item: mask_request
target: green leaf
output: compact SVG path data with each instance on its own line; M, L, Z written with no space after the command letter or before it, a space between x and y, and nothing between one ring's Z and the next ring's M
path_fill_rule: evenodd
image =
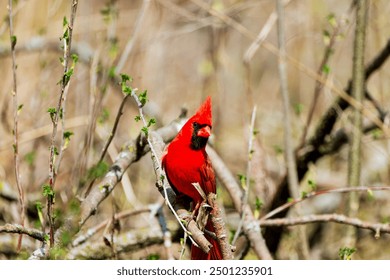
M277 154L283 154L284 150L283 149L280 145L274 145L274 150L276 153Z
M50 185L46 184L45 183L42 187L43 191L43 193L42 191L43 196L48 197L54 197L55 194L54 191Z
M80 201L76 199L72 199L69 204L69 208L71 212L71 213L75 215L80 214Z
M62 81L62 85L65 86L69 83L70 79L74 72L74 68L70 68L67 72L64 73Z
M122 84L130 81L131 82L132 80L130 76L126 74L121 73L120 76L121 76Z
M69 41L69 31L67 27L64 31L63 35L61 39L65 40L66 43L70 42Z
M110 114L109 110L107 108L103 108L103 109L98 119L98 123L101 124L105 123L109 118Z
M337 27L337 21L334 13L332 13L327 16L327 20L329 23L333 28Z
M325 74L329 74L330 72L330 66L327 64L325 64L322 69L322 72Z
M135 121L138 122L141 120L141 116L137 115L136 117L135 115Z
M63 27L67 27L68 23L68 21L66 17L67 16L64 16L63 21Z
M37 211L42 211L43 207L41 202L40 201L36 201L35 204L35 208L36 206Z
M323 41L326 46L328 46L330 43L330 34L328 30L324 30L323 33Z
M79 59L77 54L73 54L71 55L73 63L76 64L78 62L78 58Z
M113 66L109 68L109 70L108 74L109 78L113 79L114 78L116 74L116 70L115 66Z
M49 243L50 239L50 238L49 234L45 234L44 238L46 243Z
M61 238L61 245L65 247L64 248L72 241L72 237L71 234L67 231L62 231ZM64 253L65 252L60 252L59 254L57 251L57 255L63 255ZM60 259L60 257L57 257L57 259Z
M294 108L295 114L299 116L302 112L303 111L304 105L301 103L296 103L294 106Z
M28 153L24 156L24 158L28 165L33 166L34 163L36 158L36 151L32 151Z
M147 127L149 127L155 124L156 124L156 120L153 118L151 118L148 123Z
M35 203L35 207L37 211L38 217L40 224L41 225L45 224L44 223L43 212L43 207L41 202L40 201L36 201Z
M54 122L55 117L57 113L57 112L56 108L51 107L50 109L49 107L47 111L50 115L50 119L51 117L52 122Z
M63 138L65 139L63 147L65 150L68 146L70 141L71 136L75 134L71 131L65 131L63 134Z
M369 199L373 200L375 198L374 195L373 191L370 189L368 189L367 192Z
M132 92L132 88L126 84L129 82L132 82L132 78L129 75L121 73L120 75L121 77L121 84L122 92L127 95L130 95Z
M356 252L356 248L353 248L343 247L339 249L339 256L340 260L350 260L352 259L352 255Z
M57 111L56 108L51 107L49 108L48 108L47 112L49 112L51 114L56 114Z
M148 127L142 127L141 130L145 135L147 138L148 136L148 132L149 134Z
M374 129L371 133L374 140L376 140L380 139L383 135L383 134L382 130L377 128L378 129Z
M70 137L75 134L71 131L65 131L63 134L63 138L70 140Z
M11 49L13 50L15 48L17 41L17 37L14 35L12 35L11 38Z
M58 156L59 154L58 149L55 145L53 148L53 151L54 155Z
M132 88L126 85L124 86L122 86L122 92L126 95L131 95L133 90Z
M159 260L160 259L160 255L158 254L152 254L148 255L146 259L149 260Z
M95 179L103 177L108 171L109 169L109 167L107 163L103 161L101 161L96 165L92 167L88 170L88 179Z
M147 90L143 91L142 93L140 93L138 97L140 102L142 106L143 107L146 103L148 100L147 94Z
M312 191L315 191L317 188L316 182L314 180L310 179L307 181L307 182L309 186L310 186Z
M17 112L18 115L21 111L24 105L22 104L21 103L18 107Z
M260 215L260 211L263 205L263 201L258 197L256 197L255 204L255 208L254 213L255 219L258 219Z
M252 149L249 151L249 160L252 160L253 155L255 151L256 150Z
M238 176L241 186L243 189L246 189L246 176L243 174L239 174L236 176Z

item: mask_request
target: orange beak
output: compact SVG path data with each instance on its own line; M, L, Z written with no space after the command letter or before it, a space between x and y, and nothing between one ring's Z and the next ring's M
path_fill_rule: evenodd
M197 133L197 136L206 138L210 137L211 133L211 129L210 126L206 126L201 128L200 128Z

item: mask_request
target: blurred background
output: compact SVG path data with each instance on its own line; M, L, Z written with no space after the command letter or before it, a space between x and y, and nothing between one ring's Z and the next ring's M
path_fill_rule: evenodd
M74 133L63 159L56 184L56 207L58 211L71 200L75 190L88 179L88 170L97 160L110 131L123 96L118 86L111 78L112 73L125 73L133 77L132 87L148 91L148 102L145 108L146 115L157 119L156 127L166 125L179 116L182 108L186 108L190 116L209 94L213 101L213 146L234 174L244 174L247 168L250 119L254 105L257 109L255 127L257 144L262 153L258 157L271 185L277 185L285 173L283 134L283 116L278 73L278 58L274 51L277 47L276 0L210 0L204 1L176 0L91 0L79 2L73 33L72 49L78 53L79 59L72 77L66 102L66 127ZM71 1L57 0L14 0L14 32L17 37L17 89L19 102L23 107L19 115L20 148L22 183L30 200L43 200L40 187L47 181L51 124L47 109L57 105L63 68L60 62L64 16L69 19ZM332 50L324 70L328 80L337 88L344 89L352 75L352 64L355 17L352 0L292 0L285 3L285 25L287 54L312 71L317 72L333 34ZM16 193L12 144L13 139L12 72L9 37L7 1L0 0L0 184ZM102 204L98 216L89 222L93 224L103 217L110 217L113 211L136 208L136 203L143 205L156 202L160 197L154 186L150 157L146 156L127 171L135 197L133 201L124 195L122 186L118 186L111 197ZM294 147L299 145L314 95L315 80L290 60L287 65ZM363 142L362 185L389 184L389 142L377 132L364 135ZM346 187L348 149L344 146L336 155L325 157L312 166L301 186L303 191L309 190L308 181L315 181L318 187ZM390 36L390 1L370 1L367 29L365 60L370 61L385 45ZM142 126L133 119L138 111L133 101L128 100L106 162L110 165L126 141L137 136ZM354 259L390 259L387 235L376 240L371 232L361 231ZM327 224L327 229L321 233L326 237L311 250L311 259L337 259L341 236L346 225ZM360 217L372 222L388 222L390 217L389 196L386 192L377 192L374 200L365 199L360 209ZM367 86L371 94L386 111L389 105L389 62L369 79ZM310 137L321 117L337 96L325 86L320 95L308 133ZM18 221L17 204L10 211L10 204L0 199L0 223ZM329 212L338 212L344 201L342 196L329 196L320 201ZM287 230L283 251L279 250L277 257L282 259L297 258L290 248ZM96 121L89 154L85 160L82 156L89 135L91 118ZM134 229L148 226L144 217L127 221L127 227ZM350 114L345 112L336 126L351 129ZM231 207L229 196L220 188L220 198L228 214ZM148 248L122 258L143 258L154 251ZM310 213L317 206L302 204L304 211ZM5 244L15 237L3 235L0 243ZM217 11L217 15L209 13L207 7ZM250 251L244 258L254 258ZM176 221L172 219L172 227L177 227ZM221 14L233 20L227 22ZM255 202L255 193L251 198L251 203ZM238 217L232 213L232 222Z

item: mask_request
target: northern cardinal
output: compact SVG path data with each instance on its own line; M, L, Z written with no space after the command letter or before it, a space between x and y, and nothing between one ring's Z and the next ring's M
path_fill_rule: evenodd
M205 150L208 139L211 134L212 122L211 99L209 96L193 116L188 120L167 148L162 159L162 164L167 176L169 182L179 195L185 195L191 199L196 210L204 199L193 185L193 183L199 183L206 196L211 192L216 194L216 186L215 175L209 158ZM208 240L213 246L208 254L205 253L193 244L191 248L191 259L222 259L222 254L218 242L213 238L206 236ZM213 225L209 219L205 228L209 231L214 232Z

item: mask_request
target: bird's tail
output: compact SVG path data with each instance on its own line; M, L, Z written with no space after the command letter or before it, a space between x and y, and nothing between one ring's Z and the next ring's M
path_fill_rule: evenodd
M191 259L194 260L221 260L223 259L222 252L219 245L218 241L213 238L209 236L206 236L207 240L212 244L212 248L210 250L208 254L203 252L203 250L198 247L194 245L192 245L191 250ZM212 224L210 220L209 220L206 225L206 229L209 231L214 232L214 229Z

